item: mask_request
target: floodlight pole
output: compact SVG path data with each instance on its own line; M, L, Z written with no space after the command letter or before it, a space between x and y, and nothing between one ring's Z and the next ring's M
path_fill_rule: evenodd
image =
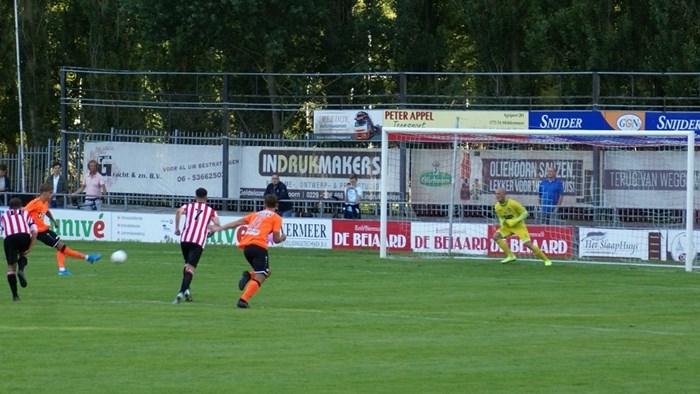
M19 30L18 0L14 0L15 37L16 51L17 77L18 100L19 122L20 145L19 150L19 161L18 166L20 173L20 192L24 194L26 190L25 185L24 156L24 150L25 140L24 135L22 97L21 70L20 53Z

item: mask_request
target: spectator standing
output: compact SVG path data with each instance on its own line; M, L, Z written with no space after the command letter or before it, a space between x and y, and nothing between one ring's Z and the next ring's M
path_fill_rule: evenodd
M103 196L107 194L106 186L103 177L98 171L99 165L96 160L90 160L88 163L88 173L84 175L83 181L78 189L73 194L79 194L85 191L85 198L84 209L93 210L101 210L103 201Z
M357 176L354 174L350 174L349 180L344 189L345 196L344 215L345 219L361 219L360 205L363 195L363 189L358 184Z
M10 179L7 175L7 165L3 164L0 164L0 192L7 192L12 191L11 183Z
M64 195L68 193L67 183L65 177L61 174L62 166L60 162L57 161L52 163L51 173L46 179L45 183L53 185L53 194L52 198L49 203L49 208L63 208L64 204L64 196L56 196L59 195Z
M279 202L277 210L278 214L282 217L292 217L294 212L293 207L286 185L280 181L280 178L278 174L272 174L271 178L271 182L267 186L264 195L272 194L276 195Z
M542 179L539 186L539 200L541 216L540 220L542 224L549 225L558 224L558 210L564 198L564 189L563 184L560 179L556 178L556 169L550 166L546 171L546 178Z

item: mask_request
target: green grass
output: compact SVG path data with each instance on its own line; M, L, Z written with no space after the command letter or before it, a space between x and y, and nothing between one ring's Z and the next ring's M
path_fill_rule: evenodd
M495 261L443 260L379 260L374 251L271 250L272 275L253 299L249 311L235 308L239 275L247 266L238 248L211 245L206 249L192 285L195 302L171 305L182 278L179 245L93 243L70 241L73 249L106 254L119 247L128 251L130 260L121 266L104 261L92 265L67 258L72 277L57 277L53 251L41 244L34 248L27 271L29 287L20 290L21 302L13 303L6 283L0 301L3 337L0 355L4 369L2 392L61 393L101 392L160 393L221 392L290 393L501 393L524 392L550 393L689 392L697 388L697 366L700 362L700 276L675 269L561 264L546 268L531 261L502 265Z

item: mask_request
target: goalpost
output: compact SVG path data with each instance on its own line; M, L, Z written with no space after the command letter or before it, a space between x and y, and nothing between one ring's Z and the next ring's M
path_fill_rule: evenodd
M501 250L490 238L499 225L493 214L495 188L505 188L508 197L519 201L531 214L526 221L532 240L553 260L634 264L654 266L684 266L686 271L693 271L696 252L694 247L695 193L695 131L617 130L541 130L384 127L382 131L380 197L380 258L405 256L438 257L502 258ZM564 198L554 215L542 215L538 189L549 167L554 169L565 190ZM519 259L535 258L514 236L507 240ZM388 190L389 181L398 186L400 190Z

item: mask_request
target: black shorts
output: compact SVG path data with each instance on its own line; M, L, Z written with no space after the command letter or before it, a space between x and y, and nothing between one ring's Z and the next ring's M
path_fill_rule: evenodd
M8 236L4 240L4 247L6 260L8 265L14 265L18 260L20 254L27 251L31 243L31 236L27 233L19 233Z
M48 230L38 233L37 239L48 246L55 248L59 241L60 241L60 237L54 232L52 230L48 229Z
M343 209L344 213L344 218L349 219L361 219L361 217L360 208L358 204L345 204Z
M262 274L266 276L269 276L268 250L259 246L255 245L249 245L244 247L244 255L256 274Z
M196 268L203 252L203 247L197 243L187 242L181 242L180 244L183 257L184 257L185 264L188 264Z

